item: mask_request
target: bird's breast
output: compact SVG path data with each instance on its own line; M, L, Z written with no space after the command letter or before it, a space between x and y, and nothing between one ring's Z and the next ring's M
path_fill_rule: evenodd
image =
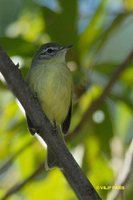
M51 121L55 121L59 124L61 124L65 119L67 115L69 108L71 100L72 84L72 79L70 70L67 68L65 64L60 65L46 66L41 66L34 68L30 71L29 78L29 84L34 94L35 93L36 94L39 101L41 105L43 110L49 119Z

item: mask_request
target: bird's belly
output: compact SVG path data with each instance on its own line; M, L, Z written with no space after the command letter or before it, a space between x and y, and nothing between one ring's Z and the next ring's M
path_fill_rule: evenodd
M42 94L41 92L39 99L42 106L43 110L47 116L51 121L55 121L59 124L61 124L64 120L65 119L68 112L68 111L70 104L70 91L66 87L60 86L57 88L52 87L48 88L47 93L45 87Z
M46 114L48 118L52 123L52 121L56 121L57 124L61 124L65 119L67 115L70 106L71 98L71 90L72 88L71 75L68 69L65 69L65 73L64 70L60 70L49 72L51 71L42 71L44 72L38 74L38 77L36 81L34 81L34 86L32 87L34 91L37 95L37 97L45 114Z

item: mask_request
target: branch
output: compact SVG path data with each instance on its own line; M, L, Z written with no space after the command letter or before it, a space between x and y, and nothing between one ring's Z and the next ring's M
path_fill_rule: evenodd
M69 140L76 136L81 130L85 123L86 123L86 119L88 121L94 111L96 111L99 107L104 101L105 99L109 94L114 85L119 78L121 74L126 68L133 60L133 50L132 50L125 60L116 68L111 77L109 81L105 87L103 91L99 97L94 101L91 104L88 108L86 112L84 114L80 122L77 126L72 133L67 136L66 135L66 140Z
M22 189L22 187L23 187L33 179L39 174L43 171L44 167L44 162L35 170L36 171L32 173L34 174L32 174L27 178L21 182L17 184L8 190L8 191L1 200L6 200L8 197L12 195L18 191Z
M125 155L125 158L123 163L122 168L119 173L114 185L119 186L125 186L129 179L132 172L133 166L133 138L128 149ZM121 191L122 190L112 190L107 197L107 200L117 200L119 195L120 195Z
M10 59L4 51L0 47L0 70L4 77L8 85L12 91L18 99L24 108L30 119L34 125L39 131L40 135L47 144L51 149L56 156L57 158L63 173L71 186L75 192L79 200L99 200L100 198L94 188L90 182L86 177L72 156L68 150L64 142L61 137L58 133L57 130L53 130L53 128L48 120L42 111L42 110L38 102L34 97L30 90L23 79L19 70Z

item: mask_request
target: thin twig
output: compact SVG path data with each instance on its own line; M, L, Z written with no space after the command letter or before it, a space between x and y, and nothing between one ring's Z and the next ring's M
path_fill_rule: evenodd
M7 169L8 171L8 169L16 158L18 156L25 150L27 149L25 148L27 148L34 143L35 140L32 140L27 143L15 153L0 167L0 174L4 173Z
M99 200L100 198L97 193L96 191L90 182L84 174L76 162L71 154L68 150L65 144L57 130L54 130L47 118L42 111L42 110L37 100L33 95L23 79L21 75L20 71L17 66L14 65L14 64L3 50L0 47L0 70L4 77L8 85L12 91L18 99L23 106L30 119L34 125L35 128L39 131L40 135L42 138L47 144L51 149L57 158L59 165L63 172L63 173L71 186L75 192L79 200Z
M133 138L132 140L129 147L126 152L124 161L122 165L122 168L119 173L114 185L119 186L124 186L126 189L126 185L129 179L132 172L133 166ZM108 194L107 199L108 200L117 200L119 195L121 194L121 190L113 190ZM124 190L123 191L124 193Z
M44 163L40 164L38 168L27 178L21 182L17 184L8 190L6 194L3 196L1 200L6 200L7 198L20 190L27 184L31 181L37 176L44 170Z
M73 131L72 133L67 136L66 135L66 140L69 140L73 138L78 134L79 134L82 128L86 122L87 121L91 118L92 114L93 113L97 110L104 101L109 94L114 85L119 78L121 74L126 68L133 60L133 50L132 50L125 60L118 66L112 74L112 75L109 81L105 87L103 91L99 97L91 103L91 104L88 108L86 112L84 114L81 120L77 126Z

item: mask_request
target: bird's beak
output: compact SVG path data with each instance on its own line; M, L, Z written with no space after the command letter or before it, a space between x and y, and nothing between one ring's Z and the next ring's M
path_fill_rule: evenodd
M66 51L73 47L73 45L66 45L62 46L59 50L60 51Z
M69 45L67 45L62 48L65 49L67 50L73 47L73 45L71 44Z

